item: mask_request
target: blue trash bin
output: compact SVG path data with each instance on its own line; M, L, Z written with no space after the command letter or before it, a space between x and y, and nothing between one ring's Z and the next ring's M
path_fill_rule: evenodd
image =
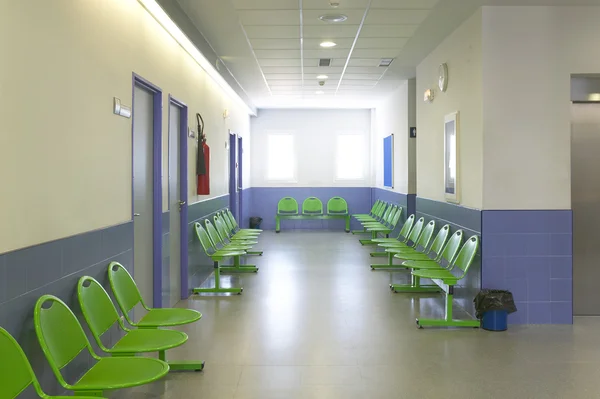
M483 313L482 324L482 328L486 330L493 331L503 331L507 330L507 322L508 312L505 310L491 310Z

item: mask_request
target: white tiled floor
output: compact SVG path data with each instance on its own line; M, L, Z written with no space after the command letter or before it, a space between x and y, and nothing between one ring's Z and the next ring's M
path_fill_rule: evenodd
M200 310L204 315L201 321L183 329L191 336L188 344L167 353L171 359L206 359L206 370L201 373L172 373L164 380L147 386L113 393L112 398L292 399L417 398L600 398L600 318L578 318L574 326L511 326L507 332L491 332L473 329L416 329L415 318L422 313L429 316L443 312L441 295L392 294L387 287L390 282L406 279L407 272L374 272L369 269L369 248L360 247L355 236L339 232L284 232L279 234L265 232L260 238L260 246L266 250L263 257L251 259L261 268L258 274L232 277L232 283L244 285L244 295L228 297L194 297L180 305Z

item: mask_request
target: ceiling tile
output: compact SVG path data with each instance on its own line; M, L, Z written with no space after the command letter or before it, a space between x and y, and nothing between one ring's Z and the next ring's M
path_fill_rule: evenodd
M302 74L300 73L295 74L279 73L271 73L269 74L265 73L265 76L268 81L275 80L301 80L302 78Z
M357 41L355 49L393 49L398 50L404 47L409 40L405 38L364 38L360 37Z
M338 12L342 12L348 9L360 9L365 10L370 0L340 0L340 8L332 8L328 11L332 13ZM305 10L312 9L318 9L322 10L324 7L329 5L329 2L326 0L303 0L303 7Z
M413 24L405 24L401 25L365 25L361 31L360 38L371 38L378 37L383 38L402 37L407 38L411 37L416 31L419 25Z
M299 4L298 0L254 0L250 1L246 0L232 0L234 7L238 10L299 10Z
M374 9L382 8L387 9L429 9L434 7L438 2L438 0L372 0L371 8Z
M304 26L303 33L305 39L312 38L316 38L325 39L334 37L337 38L351 38L353 39L358 31L359 25L335 24L322 24L320 25L312 25Z
M353 57L362 58L373 58L373 59L377 58L381 59L382 58L395 58L400 54L401 49L357 49L352 53ZM377 65L380 63L378 61Z
M363 67L349 66L346 71L347 74L361 74L365 73L370 74L383 74L386 69L387 68L377 66L373 67Z
M337 50L333 49L321 50L310 50L304 49L304 58L330 58L337 59L342 58L346 59L349 53L349 49L341 49Z
M258 58L258 62L261 67L301 67L301 62L300 58L293 59L289 58L269 59L264 59Z
M316 63L312 63L309 65L306 61L308 60L305 60L305 64L304 71L305 74L312 74L316 75L321 74L326 74L331 76L333 74L341 74L343 70L343 67L321 67L311 66L315 64Z
M299 11L295 10L242 10L238 12L241 21L243 25L258 25L262 26L267 25L291 25L300 26L300 16Z
M323 9L319 10L304 10L303 17L304 25L316 25L320 26L325 25L335 26L346 25L359 25L364 15L365 9L358 9L346 10L342 13L348 17L347 21L340 24L332 24L324 22L319 19L319 16L326 14L331 14L340 13L340 11L336 11L331 9Z
M272 38L289 39L300 39L300 26L281 26L277 25L269 26L263 26L249 25L244 27L247 35L250 39L268 39Z
M301 69L298 65L298 67L275 66L262 66L261 68L264 74L279 74L277 73L286 74L299 74L301 73Z
M250 40L252 47L256 50L268 50L266 49L275 50L300 50L300 39L252 39Z
M380 9L376 9L370 11L366 19L365 23L370 24L382 25L391 24L421 24L427 17L430 11L428 10L402 10Z
M283 92L293 92L301 89L302 86L298 85L279 86L277 85L270 85L271 90L273 93L278 92L278 93Z
M262 59L271 58L275 58L279 59L280 58L284 59L289 58L298 58L300 55L300 50L255 50L255 55L256 53L257 58Z
M268 83L271 88L276 87L274 86L293 87L302 86L302 81L300 80L269 80Z
M373 86L377 84L377 80L347 80L343 79L341 83L341 86Z
M378 67L379 64L381 60L380 58L375 59L373 58L356 58L354 57L350 59L348 66L351 67Z
M381 68L382 69L380 73L376 74L356 74L348 73L344 74L344 80L378 80L382 77L384 70L385 69Z
M344 58L336 58L332 60L331 67L344 67L346 63L347 57L342 57Z

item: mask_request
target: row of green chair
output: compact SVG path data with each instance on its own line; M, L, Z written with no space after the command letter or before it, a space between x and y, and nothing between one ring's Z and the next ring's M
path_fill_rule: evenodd
M325 214L323 204L319 198L315 197L309 197L304 200L302 204L301 213L300 213L297 200L291 197L284 197L278 203L276 215L276 232L279 233L281 229L281 219L305 220L312 219L320 219L324 220L333 219L344 219L346 222L345 228L346 232L350 232L350 216L347 202L343 197L336 196L328 200Z
M381 200L377 200L372 207L371 211L367 214L355 214L351 216L359 222L380 221L388 205L387 203ZM352 231L352 234L363 234L368 233L363 227L363 230L356 230Z
M88 276L80 277L77 288L78 300L85 320L97 345L106 356L102 357L94 351L78 319L70 308L60 299L51 295L45 295L39 298L34 309L34 326L39 343L52 370L60 385L76 396L94 398L103 397L105 391L133 387L157 381L172 370L203 370L205 362L166 362L165 351L182 345L189 339L185 333L173 330L164 330L159 328L177 326L192 323L200 319L202 315L195 310L175 308L150 309L143 300L135 282L126 269L118 262L111 262L108 267L108 277L113 294L128 326L121 319L109 295L99 282ZM31 385L40 398L50 398L42 389L25 354L15 339L5 330L0 327L0 399L15 399ZM61 372L81 354L88 352L94 363L75 383L68 383ZM102 337L115 326L121 330L123 336L112 346L105 345ZM140 304L146 313L136 323L130 316L131 310ZM158 351L158 359L135 356Z
M395 229L401 218L403 210L403 208L397 205L389 205L385 204L386 208L381 217L372 217L368 216L363 218L358 219L362 225L365 233L371 233L371 239L362 239L358 241L363 245L376 245L376 240L382 233L386 238Z
M458 230L450 237L450 226L446 224L438 232L432 242L436 223L432 220L426 224L423 216L415 222L415 215L410 215L396 238L382 238L376 239L377 245L384 249L388 257L388 264L371 264L371 270L404 268L411 270L411 284L391 284L389 288L396 292L403 292L420 293L445 291L446 295L445 317L441 319L417 319L417 326L444 326L479 327L479 320L454 320L452 306L454 287L458 282L466 277L467 273L475 258L479 245L479 237L475 235L471 237L462 244L464 234L463 230ZM426 278L433 281L435 285L421 285L421 278ZM402 264L393 264L393 258L402 260Z
M256 273L259 269L255 265L241 264L241 258L247 256L263 256L263 251L252 251L262 230L256 229L240 229L231 212L227 211L217 212L212 221L208 218L203 221L204 226L199 222L195 222L195 232L206 255L213 261L215 281L215 287L202 287L194 288L193 292L198 294L213 293L229 293L241 295L244 287L221 287L221 272L230 273ZM233 259L233 266L222 266L221 262L229 259Z

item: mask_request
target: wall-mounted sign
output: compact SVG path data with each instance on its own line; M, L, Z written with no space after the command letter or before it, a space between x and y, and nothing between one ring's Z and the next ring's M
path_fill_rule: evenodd
M416 138L417 132L417 128L415 127L410 127L410 134L409 132L410 136L408 137L412 138Z

